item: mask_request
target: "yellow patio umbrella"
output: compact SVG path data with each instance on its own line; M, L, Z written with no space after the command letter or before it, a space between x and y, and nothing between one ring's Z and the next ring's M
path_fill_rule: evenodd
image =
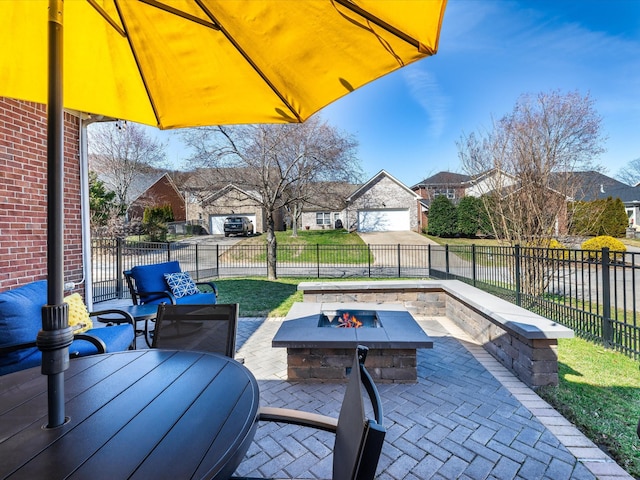
M49 375L49 426L57 426L64 422L63 381L68 343L72 340L63 303L62 216L63 155L62 108L153 125L163 129L220 124L301 122L323 107L364 84L436 52L446 0L0 0L0 46L0 95L48 104L48 305L43 312L43 328L38 339L43 352L43 373Z

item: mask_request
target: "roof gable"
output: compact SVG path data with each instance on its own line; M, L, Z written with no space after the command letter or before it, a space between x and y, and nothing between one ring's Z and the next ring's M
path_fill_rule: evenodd
M387 178L394 182L405 190L417 200L421 197L411 189L401 182L384 170L380 170L379 172L361 186L349 196L346 200L349 202L353 201L354 197L358 196L368 189L372 184L379 181L383 177Z

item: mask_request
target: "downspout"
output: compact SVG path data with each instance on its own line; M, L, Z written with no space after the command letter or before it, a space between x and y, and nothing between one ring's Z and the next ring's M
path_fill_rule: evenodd
M80 179L81 201L82 256L83 270L83 278L85 286L85 302L89 311L93 311L93 289L92 266L90 223L89 188L89 182L88 175L89 171L88 164L87 129L88 125L94 122L94 119L81 117L80 122Z

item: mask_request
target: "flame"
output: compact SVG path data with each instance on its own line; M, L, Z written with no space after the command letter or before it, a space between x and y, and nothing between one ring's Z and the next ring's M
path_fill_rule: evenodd
M343 312L339 321L339 327L346 328L359 328L362 326L362 322L358 320L355 316L352 315L347 312Z

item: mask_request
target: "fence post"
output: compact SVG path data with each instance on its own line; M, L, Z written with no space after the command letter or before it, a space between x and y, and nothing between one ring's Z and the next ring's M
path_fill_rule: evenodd
M219 250L219 245L220 244L216 243L216 274L219 279L220 275L220 267L219 263L220 259Z
M472 243L472 286L476 286L477 275L476 272L476 245Z
M199 256L198 245L196 242L195 247L195 254L196 278L198 280L200 279L199 274Z
M602 247L602 275L603 301L602 332L604 345L609 347L612 346L613 340L613 330L611 316L610 267L609 247Z
M116 241L116 296L119 300L123 298L123 280L122 276L123 272L123 259L122 255L123 249L123 239L117 236Z
M367 251L368 269L368 277L371 278L371 248L370 244L367 244Z
M445 268L446 278L449 279L449 273L450 275L449 268L449 244L445 244Z
M317 271L317 278L320 278L320 251L319 244L316 244L316 253Z
M171 260L171 243L167 242L167 261L170 262Z
M515 291L516 299L516 305L521 306L521 258L520 245L516 244L514 247L514 251L515 273L514 271L515 279L515 285L516 293Z
M398 272L398 278L402 277L401 276L401 245L399 244L397 244L397 254Z
M428 276L431 277L431 271L432 259L431 244L428 244Z

